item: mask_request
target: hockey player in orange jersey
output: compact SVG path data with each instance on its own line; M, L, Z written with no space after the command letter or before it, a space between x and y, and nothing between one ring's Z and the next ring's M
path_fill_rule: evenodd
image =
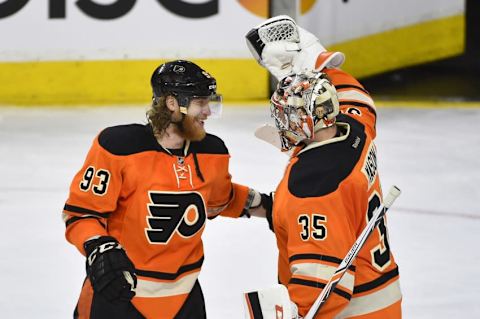
M262 206L269 198L248 187L233 183L229 171L229 152L220 137L205 133L204 122L220 106L221 96L216 94L216 80L193 62L178 60L159 65L152 75L153 102L147 113L148 125L132 124L106 128L95 138L83 166L73 179L63 213L66 224L66 239L87 257L86 266L87 274L73 318L140 318L159 319L206 318L203 295L197 279L204 259L201 236L207 219L219 216L238 217L248 215L250 211L264 212Z
M288 16L280 16L268 20L250 31L246 36L249 47L257 61L280 80L271 100L271 109L279 139L269 141L289 154L290 159L282 179L275 192L272 215L268 216L270 227L276 235L279 252L278 263L279 282L287 287L289 296L300 317L305 316L320 293L371 217L373 212L382 203L382 193L377 165L377 152L374 142L376 135L376 111L374 103L369 94L355 78L338 68L344 62L344 55L339 52L327 52L314 36L300 27ZM390 248L385 216L367 241L352 265L332 293L315 318L401 319L401 296L398 268ZM271 127L257 131L257 136L271 138ZM298 121L305 113L310 120L298 125Z

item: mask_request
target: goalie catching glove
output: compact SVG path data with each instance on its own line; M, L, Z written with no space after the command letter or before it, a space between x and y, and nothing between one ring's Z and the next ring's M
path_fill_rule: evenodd
M108 236L103 236L85 242L84 247L87 256L86 267L87 275L95 292L102 294L108 301L129 301L134 297L137 280L134 272L135 270L133 264L122 247L115 238Z
M322 46L317 38L313 34L298 26L293 19L285 15L281 15L269 19L249 31L246 36L247 45L253 56L259 64L263 66L279 80L292 73L298 73L308 70L321 70L326 67L334 68L339 67L343 64L345 57L343 53L339 52L329 52Z

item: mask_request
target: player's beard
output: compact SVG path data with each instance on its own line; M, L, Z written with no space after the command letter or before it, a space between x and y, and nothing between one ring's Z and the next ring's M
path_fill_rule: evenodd
M206 131L205 130L198 120L190 115L185 114L180 122L175 123L178 129L179 134L188 140L193 141L200 141L204 139L206 135Z

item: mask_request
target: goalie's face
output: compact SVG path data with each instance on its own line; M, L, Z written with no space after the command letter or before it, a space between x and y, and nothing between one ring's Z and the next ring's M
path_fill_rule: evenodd
M309 72L300 74L288 76L281 80L278 85L276 92L272 95L271 102L271 114L275 121L275 124L280 136L282 147L282 151L287 151L300 143L314 138L315 131L331 126L335 123L335 118L339 111L339 104L335 89L331 83L326 79L324 74L320 72Z
M282 151L287 151L301 142L305 140L313 137L313 122L312 117L305 108L297 103L295 104L288 104L288 99L284 100L282 99L275 101L272 98L271 103L271 114L274 119L276 127L280 136L282 147Z

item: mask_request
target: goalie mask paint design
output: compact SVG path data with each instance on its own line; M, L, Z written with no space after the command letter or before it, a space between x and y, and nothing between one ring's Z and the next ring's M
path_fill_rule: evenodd
M318 71L312 71L303 73L290 75L282 79L277 86L277 88L271 98L271 116L274 118L276 127L280 136L282 147L282 151L287 151L305 140L312 139L316 131L331 126L335 123L335 119L339 112L339 104L337 94L335 88L328 79L326 74Z

